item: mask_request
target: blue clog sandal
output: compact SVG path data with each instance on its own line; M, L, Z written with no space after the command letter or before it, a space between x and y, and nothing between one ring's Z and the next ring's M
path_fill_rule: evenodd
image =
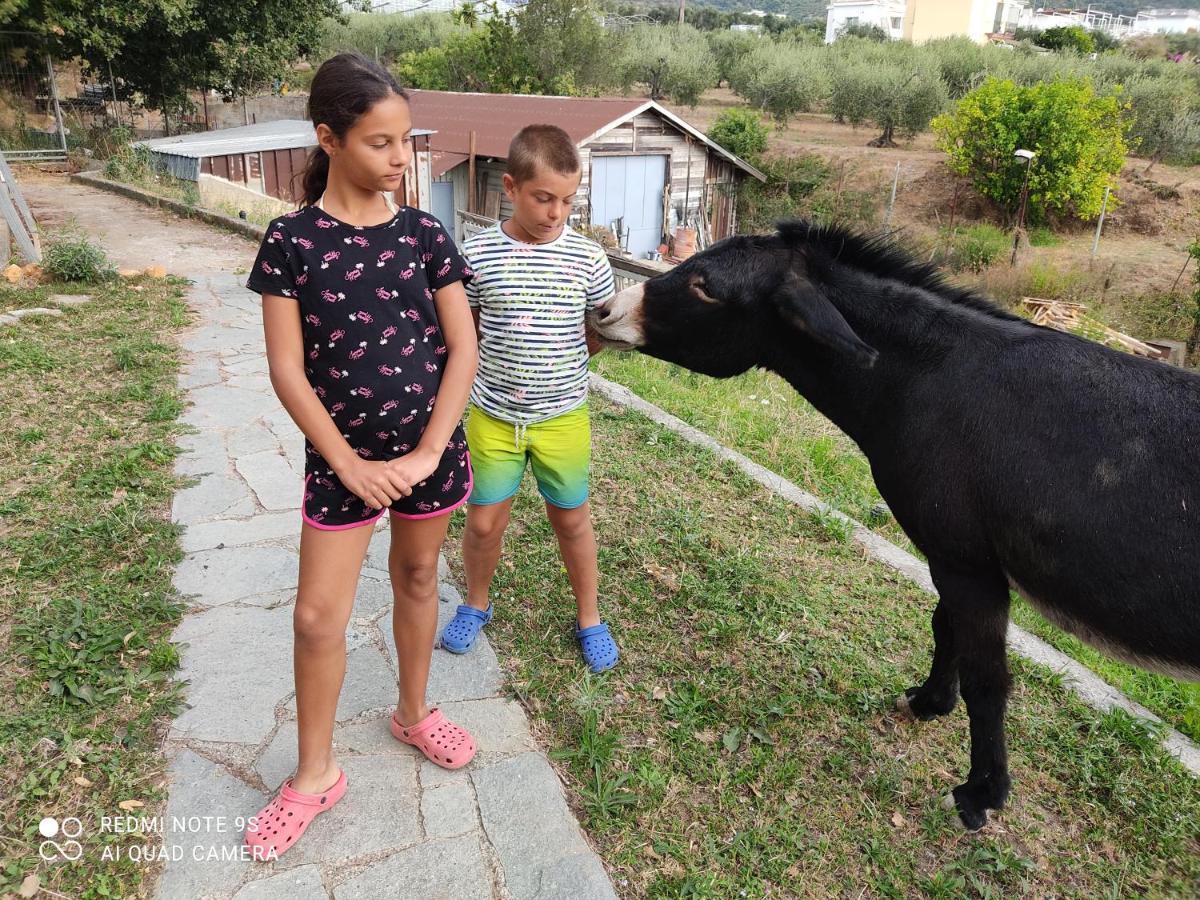
M441 646L449 652L463 654L470 650L476 641L483 627L490 622L493 616L493 607L491 603L485 612L464 604L458 606L454 617L444 628L441 638Z
M597 674L614 667L619 659L618 648L609 631L608 624L602 623L581 630L577 625L575 634L579 641L584 660L591 672Z

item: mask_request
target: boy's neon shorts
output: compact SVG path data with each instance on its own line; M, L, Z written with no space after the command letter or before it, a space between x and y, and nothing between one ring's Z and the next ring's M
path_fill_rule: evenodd
M469 408L466 431L474 479L473 487L469 502L476 505L489 505L509 499L518 492L527 463L531 466L541 496L552 505L566 510L580 506L588 500L591 451L589 413L586 404L548 420L524 426L494 418L473 404Z

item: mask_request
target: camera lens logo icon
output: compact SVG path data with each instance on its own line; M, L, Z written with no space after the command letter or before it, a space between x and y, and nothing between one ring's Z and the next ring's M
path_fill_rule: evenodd
M52 817L44 817L39 824L39 832L44 839L39 846L39 854L43 860L50 861L60 857L69 861L76 861L81 858L83 851L82 844L76 839L82 835L83 830L81 820L75 817L67 817L60 822ZM60 835L67 840L57 841L53 839Z

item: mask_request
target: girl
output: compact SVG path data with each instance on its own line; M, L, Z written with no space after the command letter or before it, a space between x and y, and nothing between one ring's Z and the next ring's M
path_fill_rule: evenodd
M356 54L341 54L322 64L312 84L308 108L319 141L304 176L305 205L270 225L247 286L261 294L270 377L277 396L307 438L298 593L294 613L294 659L299 739L297 769L245 835L256 858L274 858L295 844L316 815L338 803L348 784L331 751L335 712L345 671L345 634L373 524L389 510L392 538L389 564L394 598L393 627L399 662L399 704L390 724L393 735L445 768L464 766L476 753L472 736L424 704L437 619L436 564L451 512L466 501L473 481L461 419L476 370L476 336L463 285L473 274L438 221L414 208L393 209L390 200L410 162L411 119L406 94L384 68Z

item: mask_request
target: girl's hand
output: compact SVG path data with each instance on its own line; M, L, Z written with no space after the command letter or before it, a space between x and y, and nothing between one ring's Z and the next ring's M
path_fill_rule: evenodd
M342 484L360 498L371 508L376 510L391 506L392 502L412 493L411 485L415 482L406 478L402 472L396 470L390 462L373 462L356 458L335 472Z
M435 452L426 451L419 447L413 451L403 456L394 459L386 463L395 474L411 485L416 485L425 480L436 471L441 460L441 455Z

